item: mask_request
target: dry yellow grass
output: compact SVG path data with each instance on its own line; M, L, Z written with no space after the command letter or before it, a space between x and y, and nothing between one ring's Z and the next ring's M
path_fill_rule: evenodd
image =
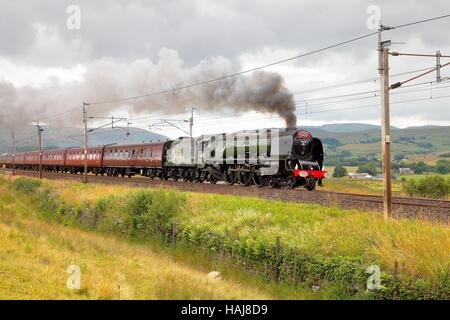
M188 193L188 200L193 211L183 217L183 223L207 228L214 232L227 230L237 236L252 235L259 239L267 239L271 241L277 236L281 236L283 241L312 255L336 255L362 257L369 262L376 262L385 271L393 273L395 261L399 263L400 274L409 275L437 282L447 281L450 270L450 230L448 226L423 221L402 219L384 222L381 216L364 212L343 210L335 208L231 196ZM71 182L56 182L58 191L65 199L76 203L82 199L92 200L112 194L120 194L137 191L136 189L122 186L84 185ZM111 274L109 279L114 278L129 279L128 275L123 276L116 271ZM109 293L108 281L104 281L106 284L95 290ZM1 197L4 203L8 203L8 194L0 189ZM94 241L90 243L90 247L102 247ZM67 238L71 236L61 234L58 238ZM112 239L111 246L115 247L116 240ZM96 293L99 298L105 294ZM138 292L133 286L132 293ZM78 190L79 195L73 195ZM256 290L257 295L262 294ZM21 209L16 206L16 211ZM188 279L185 285L190 283Z
M353 193L358 194L377 195L381 195L383 191L383 181L381 180L352 179L346 177L340 178L334 178L324 179L324 187L318 187L318 190L322 190L338 192ZM404 193L402 191L402 187L401 182L397 180L392 182L392 186L394 195L399 196L404 196Z
M52 185L56 186L59 194L66 202L72 204L81 203L85 201L94 201L100 198L105 197L109 195L119 195L124 193L129 192L130 188L122 185L114 185L92 184L84 184L76 183L68 181L58 181L56 180L51 182Z
M206 272L195 270L177 262L171 258L155 252L145 246L129 243L110 237L103 236L38 220L34 218L19 218L16 213L2 206L0 229L0 299L267 299L272 297L256 290L226 279L211 282L207 280ZM69 276L66 272L68 265L77 265L82 269L81 280L82 286L81 290L69 290L66 286L66 281Z
M393 219L386 223L376 214L348 211L327 207L316 207L311 205L288 203L224 196L189 193L189 202L194 213L198 211L198 224L210 222L212 228L218 228L234 226L238 229L248 224L259 227L246 230L250 233L271 234L273 230L298 246L303 246L307 243L314 244L316 251L327 252L326 248L343 255L366 255L382 263L385 268L392 272L394 268L394 261L399 261L402 273L434 279L439 274L448 273L450 268L450 229L446 226L423 221L402 219L397 221ZM137 190L138 189L119 185L83 184L71 182L51 181L47 183L56 184L58 192L68 203L78 203L82 200L93 200L110 195L119 195ZM382 186L381 181L352 180L347 178L334 178L329 180L342 187L341 192L352 192L355 187L360 193L375 194L381 192ZM211 208L219 210L222 214L208 214ZM304 232L308 237L296 235ZM188 221L197 218L187 217ZM335 184L329 184L329 189ZM394 185L394 190L400 187ZM227 202L221 201L226 198Z

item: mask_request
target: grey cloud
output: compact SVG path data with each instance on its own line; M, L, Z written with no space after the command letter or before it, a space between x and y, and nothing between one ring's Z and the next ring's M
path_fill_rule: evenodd
M0 102L4 106L21 108L28 103L22 95L34 98L33 111L44 112L55 106L79 104L81 98L116 97L142 93L186 82L185 78L157 75L161 78L140 82L131 77L126 78L127 71L140 61L159 61L161 48L172 48L178 52L183 64L174 68L194 70L203 61L220 57L227 57L227 67L216 73L195 73L196 80L203 80L213 75L234 71L240 68L237 58L244 53L257 52L265 47L286 49L301 53L344 40L356 35L367 33L366 22L366 7L371 4L380 5L384 24L396 25L418 19L449 13L450 7L448 0L423 1L416 0L380 1L353 0L345 1L258 0L252 1L231 0L227 1L195 0L187 1L132 1L44 0L32 1L18 0L12 1L0 0L0 57L22 64L49 66L72 66L79 63L87 65L86 81L90 86L75 84L63 87L56 84L51 85L45 91L28 88L18 89L5 82L1 88L5 93ZM312 68L337 55L345 53L350 64L361 64L364 71L345 75L349 81L376 75L375 66L372 61L376 38L369 38L352 45L334 49L325 54L316 55L289 63L293 67L303 66ZM449 48L450 38L450 19L385 33L385 37L394 41L410 43L416 38L423 42L425 51ZM409 108L420 116L430 119L448 117L445 110L436 106L430 107L433 112L424 111L419 105L400 106L392 111L399 116ZM71 4L79 5L82 13L82 28L78 32L66 29L66 7ZM362 113L322 114L321 119L351 118L355 120L380 117L377 108ZM38 41L37 25L42 26L44 41ZM422 66L426 62L418 62L410 66ZM141 72L150 70L143 66Z
M50 63L43 53L33 54L36 33L32 26L38 23L53 26L67 51L79 51L75 40L80 40L85 47L83 55L69 55L52 61L56 63L77 63L108 56L130 59L146 57L155 58L161 47L175 48L188 64L194 64L206 57L221 55L233 59L243 52L257 50L264 46L268 46L299 50L308 50L345 39L368 31L366 27L366 7L371 4L378 4L382 10L382 17L387 24L398 24L418 18L434 16L450 11L450 5L446 0L426 1L380 1L376 2L355 0L342 2L336 1L300 1L296 0L276 1L202 1L198 0L186 1L89 1L85 0L71 1L59 1L43 0L30 2L22 0L11 1L1 0L0 18L2 39L9 39L0 43L0 52L36 63ZM450 41L450 34L446 32L435 32L437 27L442 30L449 29L450 21L435 23L396 32L394 37L399 41L407 41L412 32L431 46L437 46ZM82 28L78 31L71 31L66 28L66 9L69 4L79 5L82 12ZM360 49L372 50L372 43L368 41L361 44ZM344 48L335 50L349 50Z

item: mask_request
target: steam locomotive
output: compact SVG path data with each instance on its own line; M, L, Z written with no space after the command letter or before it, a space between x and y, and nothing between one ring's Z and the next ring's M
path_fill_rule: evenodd
M315 189L317 183L321 184L322 179L329 175L323 169L323 147L320 139L313 137L309 131L293 129L261 129L259 130L246 130L228 134L205 135L195 138L184 137L164 142L123 145L111 145L88 148L86 155L88 172L97 175L131 177L137 174L151 178L168 179L198 182L206 181L212 184L223 181L230 185L235 184L290 188L302 186L309 190ZM0 160L6 167L28 170L38 170L40 161L44 171L76 174L84 172L84 148L68 148L43 151L41 157L38 151L3 154Z

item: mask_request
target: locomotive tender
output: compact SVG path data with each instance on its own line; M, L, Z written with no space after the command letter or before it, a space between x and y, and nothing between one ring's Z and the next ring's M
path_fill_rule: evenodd
M168 179L198 182L206 181L214 184L221 180L229 184L235 184L291 188L302 186L312 191L319 182L328 175L323 169L323 147L320 140L307 131L294 129L261 129L259 130L247 130L227 134L205 135L195 138L184 137L164 142L123 145L111 145L88 148L87 153L88 172L98 175L119 176L131 176L138 174L152 178ZM60 172L76 174L84 172L84 148L66 148L68 149L46 150L42 152L42 166L44 171ZM1 160L7 168L34 170L39 169L39 151L3 155Z

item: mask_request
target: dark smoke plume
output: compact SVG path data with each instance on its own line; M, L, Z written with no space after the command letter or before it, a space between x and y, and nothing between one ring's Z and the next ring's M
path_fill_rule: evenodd
M159 54L159 59L155 64L149 59L135 60L130 64L108 59L98 60L86 66L86 71L83 76L84 81L61 84L55 83L40 88L16 87L7 82L0 82L0 121L4 123L23 123L37 118L41 115L56 114L87 101L110 100L178 87L230 74L234 71L230 61L222 57L207 58L194 67L185 67L175 50L162 49ZM127 107L132 113L145 114L156 112L167 114L180 114L194 106L207 111L221 111L227 108L237 111L256 111L277 114L285 120L287 127L296 127L295 105L293 95L285 87L283 79L278 73L260 71L249 74L230 78L165 94L119 103L113 103L95 106L96 114L108 115L117 109ZM53 121L80 124L80 116L70 114L62 120L57 118Z

